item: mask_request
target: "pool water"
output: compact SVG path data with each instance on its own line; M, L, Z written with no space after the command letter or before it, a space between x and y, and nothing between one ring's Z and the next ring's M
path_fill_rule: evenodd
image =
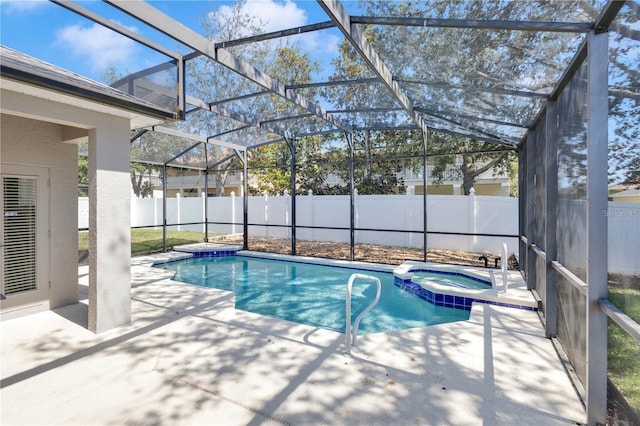
M455 274L437 271L418 271L413 273L413 282L429 282L452 287L472 289L487 289L491 288L491 283L479 279L475 279L461 274Z
M351 273L364 273L381 279L382 289L380 301L360 323L359 334L367 334L419 327L468 319L469 311L433 305L396 287L393 282L393 273L366 271L349 268L320 265L298 262L274 260L237 255L226 257L194 258L153 266L175 272L174 280L197 285L235 292L236 308L267 316L341 332L345 329L345 304L346 284ZM360 282L356 279L352 288L352 321L375 298L376 284L370 281Z

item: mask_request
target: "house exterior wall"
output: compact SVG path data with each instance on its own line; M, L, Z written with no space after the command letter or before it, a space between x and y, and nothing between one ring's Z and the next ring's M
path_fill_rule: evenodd
M49 294L49 305L51 309L78 302L77 253L78 248L77 235L77 206L77 181L77 145L62 142L65 126L6 114L1 114L1 138L0 157L3 164L34 166L48 169L50 182L49 209L49 220L51 236L48 245L51 288ZM3 312L3 318L7 312Z

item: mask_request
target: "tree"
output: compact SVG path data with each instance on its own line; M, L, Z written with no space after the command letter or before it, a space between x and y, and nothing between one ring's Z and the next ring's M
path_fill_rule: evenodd
M187 62L187 81L191 95L206 102L214 102L263 91L260 87L234 72L213 62L203 55ZM245 11L246 0L232 5L223 13L218 9L207 14L202 23L205 36L213 42L221 42L235 39L239 37L255 35L262 32L263 23L255 16L251 15ZM219 116L213 121L207 112L195 111L187 115L185 122L180 124L181 128L190 133L216 137L226 142L247 146L249 140L256 136L255 131L247 129L232 131L245 125L234 120ZM242 168L241 162L232 149L211 143L207 148L206 159L207 166L217 163L210 171L213 176L213 180L216 190L216 196L224 196L224 187L229 175ZM228 48L238 58L251 63L255 67L264 69L269 61L270 50L268 45L252 43ZM244 99L242 112L263 110L260 97ZM237 104L223 102L222 106L232 110L237 110Z
M509 173L510 177L515 171L509 166L513 163L514 156L512 152L499 147L494 144L443 133L431 132L429 136L428 153L433 154L449 154L459 152L460 162L456 160L456 155L437 155L430 157L430 161L433 165L432 175L437 183L442 183L451 167L456 166L462 181L462 187L465 195L469 195L477 177L486 172L492 170L496 174Z
M428 120L431 127L446 128L464 133L464 126L473 125L472 121L458 117L457 113L503 121L521 120L517 124L528 125L541 105L535 100L494 95L493 89L515 89L549 93L568 65L584 36L579 35L529 31L480 31L472 29L432 28L424 29L390 26L381 26L370 41L396 77L408 77L421 83L403 83L404 87L419 95L420 107L428 109L428 105L437 105ZM640 154L640 64L637 59L640 54L640 32L637 28L640 17L640 10L636 3L628 2L611 26L609 36L609 173L610 181L632 184L637 164L633 162ZM554 16L562 16L569 21L592 22L598 18L600 10L588 2L577 1L549 2L520 2L385 2L369 0L364 3L365 13L370 16L400 16L434 18L471 17L478 19L554 21ZM568 147L561 158L565 163L564 175L578 186L582 185L583 158ZM496 126L484 136L510 134L504 126ZM396 42L399 38L404 42L400 49ZM438 117L449 120L443 123ZM418 56L412 52L424 52Z
M79 193L85 196L89 195L87 189L89 184L88 158L83 155L78 155L78 179Z
M388 194L404 191L404 182L400 175L403 170L419 170L422 166L423 141L420 132L395 131L391 130L374 130L379 127L391 126L396 123L409 122L405 112L386 111L383 116L377 116L373 119L368 115L351 114L348 120L363 129L352 133L352 139L354 155L354 185L359 194ZM358 84L327 86L322 93L327 102L332 102L338 110L356 110L369 107L384 107L394 104L383 85ZM371 71L352 47L345 39L338 48L340 53L332 62L334 72L328 79L333 81L367 79L371 76ZM349 182L350 174L349 169L343 161L335 161L332 171L345 182ZM348 159L350 147L343 144L332 147L331 157L335 159ZM365 27L364 36L371 41L379 38L379 32L372 27ZM348 191L348 188L333 188L339 192ZM410 160L410 156L419 156Z
M323 193L328 170L313 164L319 157L325 139L320 136L305 136L288 141L261 146L252 150L251 165L258 177L259 183L256 189L261 193L281 194L285 191L291 191L291 147L295 150L296 165L302 165L296 168L296 192L306 192L310 190L318 194ZM301 54L297 48L291 46L281 46L275 49L275 56L265 71L270 75L286 84L304 84L312 81L312 74L318 70L319 65L315 61L311 61L308 54ZM275 95L271 95L270 109L275 116L285 116L293 112L291 104ZM288 132L294 135L305 132L305 121L299 121L288 124ZM308 91L305 96L309 97Z

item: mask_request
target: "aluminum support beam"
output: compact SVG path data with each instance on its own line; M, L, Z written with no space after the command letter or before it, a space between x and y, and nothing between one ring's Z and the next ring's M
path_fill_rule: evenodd
M152 130L156 132L186 139L196 141L201 143L205 143L212 144L228 148L235 149L243 151L246 150L246 147L239 145L227 142L221 141L211 137L202 136L184 132L174 129L161 126L152 126Z
M450 19L422 18L387 17L372 16L351 16L351 23L378 25L418 27L461 28L491 30L510 30L521 31L554 32L586 33L595 28L592 23L571 22L526 21L504 20Z
M270 91L266 90L262 91L239 96L224 99L224 100L217 101L209 103L210 106L218 105L222 105L228 103L236 102L241 100L250 99L252 98L262 96L271 93Z
M587 46L587 61L588 67L587 88L588 92L587 153L587 274L587 347L586 361L587 421L588 425L605 424L607 417L607 316L600 307L599 299L606 299L608 290L607 286L608 274L607 255L608 251L607 218L603 213L608 207L607 189L608 179L608 33L597 34L593 32L588 35Z
M345 134L347 139L349 150L349 184L350 206L350 260L354 262L355 256L355 185L354 154L354 139L352 131Z
M291 155L291 180L290 184L291 194L291 255L296 255L296 159L295 138L284 138L289 148Z
M428 133L422 132L423 146L423 247L423 261L427 263L428 243L428 220L427 213L428 209L427 202L427 172L428 168L427 159L428 137Z
M391 73L379 56L366 39L356 24L351 22L351 18L346 10L338 0L318 0L319 4L348 40L380 80L387 88L391 94L400 104L406 111L422 131L428 131L427 127L421 119L417 116L413 110L413 106L407 95L403 92L399 85L393 78Z
M531 130L528 134L526 147L526 160L527 164L525 180L525 185L527 193L525 219L525 232L528 242L526 250L526 267L525 271L526 275L527 287L530 290L535 288L536 282L536 253L531 249L531 245L536 243L536 236L534 223L532 219L538 212L539 207L535 203L535 192L536 182L535 173L537 160L535 151L536 135L537 130Z
M204 238L204 242L208 242L208 178L209 174L208 173L208 169L204 171L204 191L205 195L204 204L204 232L205 234Z
M519 207L518 211L519 215L519 234L521 237L519 240L519 264L521 272L526 270L526 258L527 244L521 239L527 237L525 229L527 198L527 190L525 186L525 180L527 166L526 147L526 143L524 144L520 144L518 148L518 187L519 197L518 201ZM526 138L528 141L528 132Z
M545 322L545 334L547 338L555 337L557 333L558 309L557 284L557 273L551 262L557 259L557 219L558 181L557 148L558 140L557 101L549 101L546 106L545 135L545 162L546 184L545 193L546 197L545 226L545 272L546 278L541 285L546 285L544 306Z
M243 164L243 249L248 251L248 185L248 155L247 150L243 151L243 156L242 160Z
M109 4L154 28L177 41L182 43L218 63L302 108L344 130L348 130L350 126L333 117L328 116L322 107L293 92L286 90L286 85L254 67L245 61L235 56L227 50L222 48L216 48L215 44L211 41L155 8L141 0L104 0Z
M163 215L163 227L162 225L163 233L163 252L167 252L167 193L167 167L165 163L163 166L163 175L162 173L163 181L163 203L162 207Z
M449 114L458 118L468 119L478 121L495 124L499 125L504 126L514 127L523 129L527 129L531 126L524 125L519 123L510 122L499 120L492 119L480 116L473 116L465 114L461 114L453 111L445 110L437 111L424 108L420 107L415 107L415 110L419 112L423 112L432 116L438 117L442 117L441 113L442 114Z
M267 126L259 120L234 111L229 110L220 104L214 103L210 104L198 98L187 96L187 103L203 110L207 110L224 117L229 118L243 124L255 127L275 134L284 137L285 133L282 129L274 128L276 127Z
M330 21L323 22L296 27L268 33L260 34L253 36L232 40L215 43L217 48L227 48L263 41L306 33L335 27L334 23Z

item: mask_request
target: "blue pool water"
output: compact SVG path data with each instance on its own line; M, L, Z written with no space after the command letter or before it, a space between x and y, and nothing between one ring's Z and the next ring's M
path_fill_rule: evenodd
M201 286L215 288L235 292L236 308L267 316L337 331L344 332L345 324L345 300L346 284L351 274L364 271L355 269L258 258L237 255L227 257L193 258L154 266L176 272L175 280ZM469 319L469 311L433 305L396 287L393 282L393 273L367 271L363 273L380 278L382 285L380 303L361 321L359 335L412 328ZM376 283L355 281L352 290L352 321L375 297Z

